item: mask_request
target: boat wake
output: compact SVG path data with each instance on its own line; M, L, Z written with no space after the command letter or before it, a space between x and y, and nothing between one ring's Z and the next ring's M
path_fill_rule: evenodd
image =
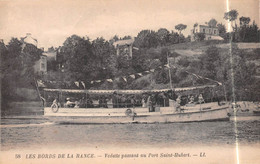
M53 125L56 123L52 122L44 122L46 123L32 124L14 124L0 125L0 128L5 128L20 127L29 127L42 126Z

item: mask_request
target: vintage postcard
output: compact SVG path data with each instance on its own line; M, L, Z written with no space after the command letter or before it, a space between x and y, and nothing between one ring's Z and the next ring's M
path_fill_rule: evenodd
M200 163L229 164L260 163L260 53L259 0L166 0L162 1L152 0L0 0L0 94L1 110L0 129L1 135L0 164L33 163L105 163Z

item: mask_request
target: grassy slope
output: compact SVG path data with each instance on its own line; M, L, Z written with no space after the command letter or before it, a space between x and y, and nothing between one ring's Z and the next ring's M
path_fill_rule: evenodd
M149 53L155 53L159 54L160 53L162 48L167 48L172 52L174 51L181 55L177 59L176 57L176 61L182 56L187 56L196 58L198 56L206 51L208 47L213 46L215 46L221 49L221 51L226 51L230 48L230 44L223 41L219 41L211 40L211 41L191 42L176 44L166 46L162 47L152 48L147 51ZM140 85L140 83L149 82L149 84L145 86L142 85L141 86L143 86L143 89L156 89L169 88L169 84L157 84L152 80L150 75L147 75L137 79L134 81L135 85L136 86L140 86ZM245 49L249 51L252 51L253 49L260 48L260 43L236 43L239 49ZM260 59L253 61L249 61L251 62L255 62L260 63Z

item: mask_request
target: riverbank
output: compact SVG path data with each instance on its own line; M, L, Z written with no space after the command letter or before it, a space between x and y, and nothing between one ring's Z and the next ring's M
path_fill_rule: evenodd
M16 116L32 116L43 115L43 107L42 102L38 101L23 101L21 102L12 102L8 103L6 108L2 109L1 110L1 117Z

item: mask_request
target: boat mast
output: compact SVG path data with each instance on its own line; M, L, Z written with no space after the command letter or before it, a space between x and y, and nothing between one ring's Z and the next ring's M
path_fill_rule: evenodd
M170 81L170 89L173 90L173 88L171 76L170 65L168 51L167 53L167 60L169 69L168 67L168 69Z

